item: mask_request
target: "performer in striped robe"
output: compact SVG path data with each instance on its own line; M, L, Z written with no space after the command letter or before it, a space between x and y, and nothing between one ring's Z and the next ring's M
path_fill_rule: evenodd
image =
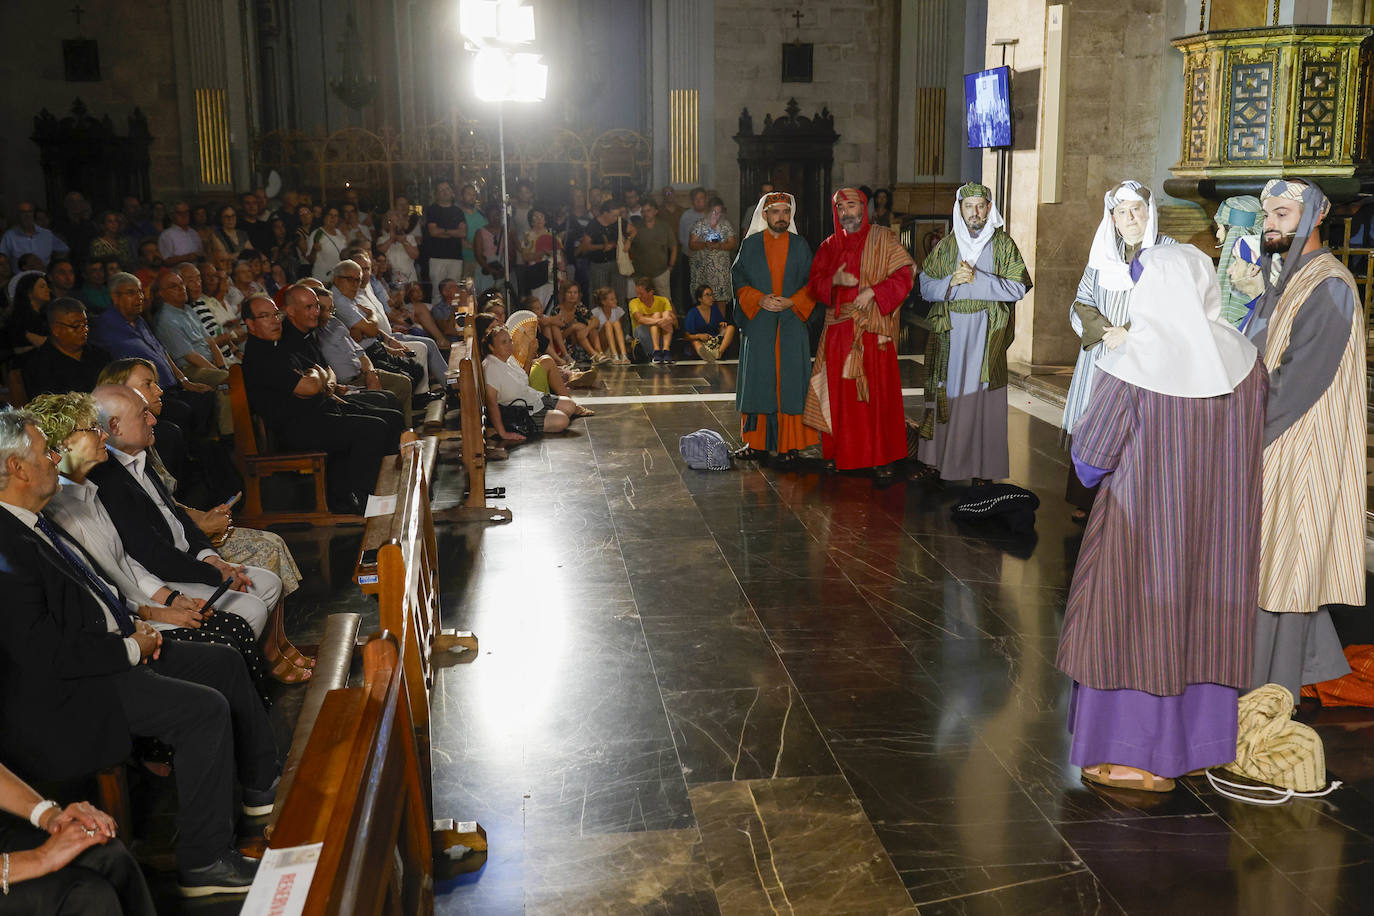
M1068 600L1056 665L1075 681L1068 722L1073 739L1070 759L1091 783L1168 792L1176 776L1235 759L1239 691L1249 686L1253 647L1260 521L1259 485L1267 374L1254 345L1221 318L1220 293L1210 258L1192 246L1159 246L1139 255L1139 281L1130 294L1131 329L1100 360L1091 403L1075 427L1071 457L1084 484L1101 486L1085 533Z
M1351 274L1320 241L1319 227L1330 206L1321 189L1300 180L1268 182L1261 197L1265 215L1261 264L1266 287L1245 330L1262 352L1271 375L1264 434L1262 545L1253 684L1282 683L1297 698L1301 685L1337 678L1350 671L1327 609L1332 604L1363 606L1366 602L1364 544L1367 394L1364 320ZM1276 282L1270 283L1272 261L1277 257L1283 264Z
M1139 252L1158 244L1176 244L1175 239L1157 234L1157 205L1149 189L1134 180L1127 180L1105 192L1103 215L1093 240L1087 264L1069 314L1071 326L1081 338L1081 346L1067 398L1062 424L1065 445L1075 432L1076 423L1088 407L1096 374L1097 361L1105 351L1103 339L1121 334L1129 324L1130 263ZM1081 522L1093 504L1094 490L1083 485L1070 465L1066 497L1075 508L1074 519Z

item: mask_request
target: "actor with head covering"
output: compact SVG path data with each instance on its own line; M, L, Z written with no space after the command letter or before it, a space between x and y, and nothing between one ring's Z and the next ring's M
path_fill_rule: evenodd
M1098 358L1121 342L1129 323L1130 264L1138 253L1159 244L1176 244L1175 239L1157 234L1157 203L1148 188L1133 180L1126 180L1108 190L1104 196L1103 214L1092 243L1087 264L1069 314L1071 326L1082 340L1067 399L1062 425L1066 443L1073 434L1077 420L1088 409ZM1074 519L1082 522L1093 503L1094 491L1079 480L1070 465L1066 499L1075 506Z
M1237 242L1243 236L1257 234L1263 220L1263 214L1259 198L1247 195L1228 198L1221 203L1214 217L1215 230L1220 250L1220 258L1217 273L1222 300L1222 319L1238 327L1249 312L1248 306L1254 297L1234 288L1231 282L1229 268L1234 257L1234 249Z
M817 442L817 433L805 425L802 418L811 366L810 340L806 323L815 305L808 286L812 257L808 244L795 232L795 200L789 193L771 192L760 199L731 271L737 303L735 321L742 333L736 401L741 417L742 448L735 452L737 459L758 459L765 453L791 461L799 451Z
M1264 291L1264 280L1260 272L1260 263L1262 255L1262 243L1259 234L1239 236L1230 247L1230 255L1225 271L1225 278L1234 295L1244 300L1244 312L1235 324L1244 333L1260 297Z
M1193 246L1158 246L1138 256L1138 283L1128 292L1131 327L1118 347L1100 358L1092 401L1075 426L1071 457L1084 484L1101 485L1074 571L1056 664L1075 681L1068 717L1073 738L1070 759L1091 783L1150 791L1169 791L1176 776L1229 762L1235 757L1239 693L1251 684L1261 511L1259 494L1267 373L1254 345L1220 317L1220 296L1211 259Z
M906 457L907 445L896 345L900 320L899 310L913 283L913 261L892 230L867 224L867 198L855 188L843 188L832 196L835 233L822 243L812 262L809 284L814 299L825 305L825 324L812 368L804 415L806 424L822 434L823 456L841 470L875 468L878 479L890 481L895 472L891 464Z
M1007 441L1007 350L1014 338L1014 306L1032 286L1018 247L1002 228L1003 220L986 185L968 182L957 191L952 220L954 235L946 236L925 260L920 276L921 297L932 305L928 314L931 333L927 341L925 384L926 410L920 430L919 460L927 467L922 474L951 480L972 478L976 484L1009 476Z
M1319 188L1301 180L1269 181L1261 196L1264 213L1261 271L1266 286L1245 331L1262 353L1270 375L1264 434L1262 543L1253 684L1280 683L1296 697L1302 685L1340 677L1350 670L1328 613L1329 604L1365 605L1366 415L1366 345L1363 316L1352 275L1321 242L1319 228L1331 205ZM1275 282L1271 269L1281 262Z

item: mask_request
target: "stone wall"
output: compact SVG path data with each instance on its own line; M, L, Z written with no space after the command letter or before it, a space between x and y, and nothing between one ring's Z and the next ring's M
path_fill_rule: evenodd
M79 31L66 5L54 5L31 0L17 0L5 4L6 51L0 58L0 83L11 90L0 94L0 209L9 220L19 199L33 199L42 205L44 186L38 147L31 139L34 117L43 107L60 118L67 114L74 99L80 97L95 117L109 116L120 134L126 133L127 117L137 106L146 116L154 139L150 151L150 184L161 195L175 194L182 180L177 89L173 60L172 21L168 0L149 0L138 5L136 16L127 5L110 2L86 4ZM75 37L98 38L102 81L96 82L65 82L61 40Z
M789 99L796 98L804 116L811 116L825 106L834 114L837 134L832 186L867 184L874 187L891 184L891 122L898 4L885 0L839 0L824 5L802 4L801 41L814 43L813 83L781 83L781 44L797 39L798 29L790 15L799 5L758 0L731 0L715 4L714 131L716 169L712 184L734 212L739 193L738 148L734 140L741 108L748 107L759 130L766 114L781 116Z
M1017 121L1016 131L1034 131L1035 148L1013 152L1009 229L1022 249L1036 287L1018 310L1016 340L1010 357L1035 366L1073 364L1079 343L1068 322L1068 312L1086 261L1091 239L1102 214L1102 195L1109 186L1129 177L1153 184L1157 163L1167 152L1176 158L1177 130L1163 121L1169 59L1168 0L1066 0L1068 57L1066 63L1067 97L1062 132L1065 152L1061 203L1040 204L1040 140L1044 126L1036 121ZM1044 68L1045 0L1002 0L989 4L987 33L990 38L1018 38L1011 62L1016 74ZM986 154L983 176L997 175L995 154ZM989 63L1000 61L1000 50L988 49ZM1035 104L1028 117L1037 118L1044 105Z

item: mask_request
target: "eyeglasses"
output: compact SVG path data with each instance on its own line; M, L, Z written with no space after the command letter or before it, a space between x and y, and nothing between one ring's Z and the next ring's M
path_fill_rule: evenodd
M101 426L90 426L86 427L76 428L72 430L72 434L89 432L98 435L107 435Z
M253 316L253 320L282 320L282 312L279 310L275 310L271 312Z
M54 323L58 326L72 330L84 330L89 328L89 321L82 321L76 323L58 322Z

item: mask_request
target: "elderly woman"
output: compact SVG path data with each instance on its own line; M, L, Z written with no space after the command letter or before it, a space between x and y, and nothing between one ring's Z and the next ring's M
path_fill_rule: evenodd
M515 359L511 335L504 325L492 322L478 338L479 353L483 358L483 370L489 414L501 438L513 442L524 441L526 436L506 429L500 407L522 406L528 411L536 434L563 432L574 418L594 416L594 411L576 404L568 395L567 384L556 363L548 356L539 357L527 373ZM536 371L546 379L551 392L541 391L531 383Z
M692 290L702 286L708 286L715 290L733 290L731 271L734 254L740 243L734 228L725 217L725 206L720 197L711 197L708 203L706 215L694 225L690 232L688 243L690 252L690 281Z
M1178 244L1174 239L1157 233L1157 204L1149 189L1134 180L1124 181L1105 192L1102 219L1097 229L1069 317L1072 328L1081 337L1081 348L1072 378L1062 422L1064 443L1069 446L1078 419L1087 411L1098 359L1121 344L1129 323L1129 297L1133 284L1130 266L1138 254L1154 246ZM1077 522L1085 521L1097 490L1084 485L1070 464L1066 497L1075 508L1072 518Z
M163 582L128 554L116 528L97 495L97 486L86 478L92 468L110 459L96 404L90 394L74 393L41 395L28 405L49 443L55 445L61 457L58 466L62 488L47 506L50 516L75 539L122 598L135 606L138 615L163 633L164 639L219 643L239 650L261 695L268 666L249 622L234 611L243 596L230 592L221 597L214 608L207 610L204 597L191 597L192 584ZM293 683L308 679L309 673L295 675Z
M237 256L241 251L253 249L253 245L246 231L238 227L236 209L231 205L225 205L217 213L217 225L209 237L209 248Z

